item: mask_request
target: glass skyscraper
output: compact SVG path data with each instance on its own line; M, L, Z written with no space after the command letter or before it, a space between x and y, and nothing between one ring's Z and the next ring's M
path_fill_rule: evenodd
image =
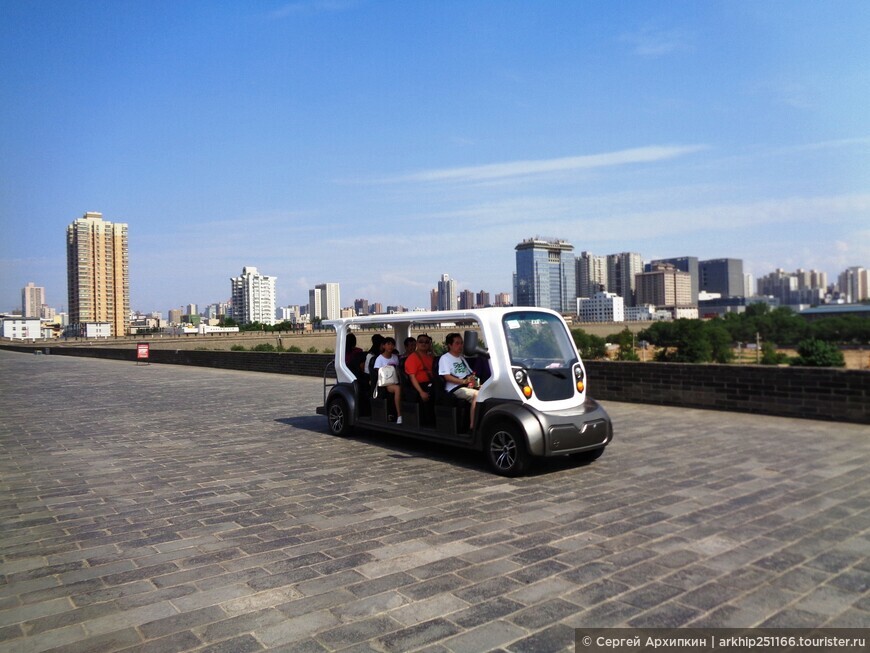
M576 311L576 271L572 245L565 241L533 238L522 241L516 247L515 306L531 306L547 308L563 313L572 313Z

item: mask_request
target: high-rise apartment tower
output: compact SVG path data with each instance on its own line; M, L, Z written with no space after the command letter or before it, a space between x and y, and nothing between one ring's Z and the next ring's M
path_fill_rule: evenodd
M31 317L42 317L42 306L46 303L45 298L45 288L36 286L33 282L29 282L22 290L22 317L26 318Z
M340 287L338 283L323 283L315 286L315 291L319 291L319 307L316 311L316 316L326 320L337 319L341 317ZM312 317L314 317L314 309L311 309L312 313ZM309 297L311 300L311 293Z
M99 212L88 212L67 227L67 253L69 320L71 325L78 330L88 323L110 323L112 336L124 336L129 330L130 299L128 253L128 224L105 222Z
M607 290L623 297L625 306L627 307L636 305L635 299L636 275L643 272L643 259L639 253L625 252L607 255Z
M450 278L449 274L442 274L438 283L437 294L438 310L458 310L458 297L456 281Z
M274 325L276 319L275 286L277 277L263 275L259 273L256 267L246 266L239 277L231 278L232 306L232 317L241 324L246 324L257 322L267 325Z
M597 256L585 251L576 259L577 297L590 298L602 290L608 288L608 269L606 256Z

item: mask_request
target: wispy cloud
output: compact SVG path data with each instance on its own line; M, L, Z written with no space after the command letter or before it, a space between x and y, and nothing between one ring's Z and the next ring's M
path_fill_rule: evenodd
M281 19L293 16L340 12L354 7L358 4L358 0L301 0L301 1L288 3L269 13L269 17L273 19Z
M822 100L819 89L807 81L799 81L780 79L765 79L747 84L748 95L761 97L779 105L784 105L793 109L810 110L817 108Z
M854 138L847 138L797 145L779 150L776 152L788 152L811 151L857 146L870 146L870 137L858 137Z
M475 166L428 170L402 175L384 180L388 182L472 182L501 180L511 178L535 176L624 165L662 161L697 152L706 149L706 145L689 145L687 146L649 146L606 153L540 160L525 160Z
M675 52L692 50L692 36L683 30L675 29L668 30L646 27L635 32L625 33L620 37L620 41L631 45L634 54L644 57L660 57Z

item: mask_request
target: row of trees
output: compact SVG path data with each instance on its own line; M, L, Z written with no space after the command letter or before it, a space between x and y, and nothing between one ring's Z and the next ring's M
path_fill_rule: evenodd
M638 333L635 340L648 342L656 347L655 361L702 363L707 362L728 363L733 361L735 345L762 342L760 360L761 364L783 364L818 366L842 366L846 363L838 344L853 344L864 345L870 343L870 320L852 316L823 318L813 322L808 322L786 307L770 310L766 304L753 304L743 314L731 313L722 318L707 320L680 320L656 323ZM627 328L604 339L576 329L573 333L575 341L582 356L590 359L606 357L606 342L619 345L618 360L638 360L634 346L635 337ZM799 356L791 358L777 351L777 347L796 347Z
M256 321L251 323L241 324L230 317L224 317L219 321L219 326L226 327L230 327L234 326L238 327L240 332L254 331L261 332L302 332L305 326L301 324L295 324L288 320L272 325L264 324ZM316 318L312 327L316 330L322 329L321 318Z

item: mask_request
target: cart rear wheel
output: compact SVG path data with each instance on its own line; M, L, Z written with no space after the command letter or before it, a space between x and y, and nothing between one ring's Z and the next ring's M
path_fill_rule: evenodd
M349 434L351 429L349 418L349 410L346 400L340 397L336 397L329 401L327 409L327 416L329 428L331 433L337 436L344 436Z

